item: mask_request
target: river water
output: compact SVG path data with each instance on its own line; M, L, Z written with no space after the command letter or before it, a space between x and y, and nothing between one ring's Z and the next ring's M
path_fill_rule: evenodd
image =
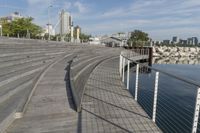
M156 118L156 123L164 132L169 133L190 133L192 130L193 117L196 98L197 89L198 87L196 85L190 84L176 78L167 75L163 73L159 74L158 94L158 98ZM154 58L154 62L152 66L160 70L170 73L179 77L187 79L192 80L200 84L200 58L166 58L164 59ZM145 67L140 69L139 79L138 100L140 104L150 117L152 117L153 97L154 93L155 71L153 70L146 70ZM130 85L130 91L134 97L135 93L135 68L133 67L131 68ZM198 132L200 133L200 124L198 127Z

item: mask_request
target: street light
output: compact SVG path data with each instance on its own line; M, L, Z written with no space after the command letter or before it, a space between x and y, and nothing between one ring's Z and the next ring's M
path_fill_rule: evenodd
M52 7L52 5L49 5L48 8L48 40L50 40L50 26L49 28L50 24L50 7Z
M2 25L0 25L0 36L2 36Z

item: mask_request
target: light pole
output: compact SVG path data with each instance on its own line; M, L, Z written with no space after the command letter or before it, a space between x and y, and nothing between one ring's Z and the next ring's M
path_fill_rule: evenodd
M0 25L0 36L2 36L2 25Z
M52 5L49 5L48 8L48 40L50 40L50 26L49 28L50 24L50 7L52 7Z

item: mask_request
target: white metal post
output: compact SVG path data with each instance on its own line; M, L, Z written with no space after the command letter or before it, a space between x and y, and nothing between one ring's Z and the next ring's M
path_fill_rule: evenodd
M138 92L138 88L139 74L139 64L137 64L136 67L136 74L135 87L135 99L137 102Z
M152 119L154 123L156 119L156 114L157 104L157 100L158 88L159 74L159 72L156 72L155 81L154 91L154 95L153 108L153 112Z
M129 89L130 76L130 60L128 60L127 71L127 89Z
M122 60L122 56L120 55L119 65L119 69L120 75L121 77L121 72Z
M122 80L124 83L125 73L125 58L123 56L123 63L122 68L123 66L122 70L123 68Z
M2 25L0 25L0 36L2 36Z
M198 120L199 116L200 102L200 89L199 87L197 91L196 102L195 109L193 121L192 133L196 133L197 132Z

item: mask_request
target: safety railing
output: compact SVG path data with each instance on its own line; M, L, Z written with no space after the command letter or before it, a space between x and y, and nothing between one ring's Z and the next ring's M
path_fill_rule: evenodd
M193 133L200 132L199 120L200 98L200 84L194 81L180 77L174 74L169 73L162 70L157 69L140 62L138 61L147 57L143 55L148 55L147 51L140 52L133 50L135 51L123 51L120 56L119 70L122 80L125 84L128 90L132 93L134 98L143 108L151 118L153 122L154 122L165 132L181 132L179 133L187 132L191 132Z

